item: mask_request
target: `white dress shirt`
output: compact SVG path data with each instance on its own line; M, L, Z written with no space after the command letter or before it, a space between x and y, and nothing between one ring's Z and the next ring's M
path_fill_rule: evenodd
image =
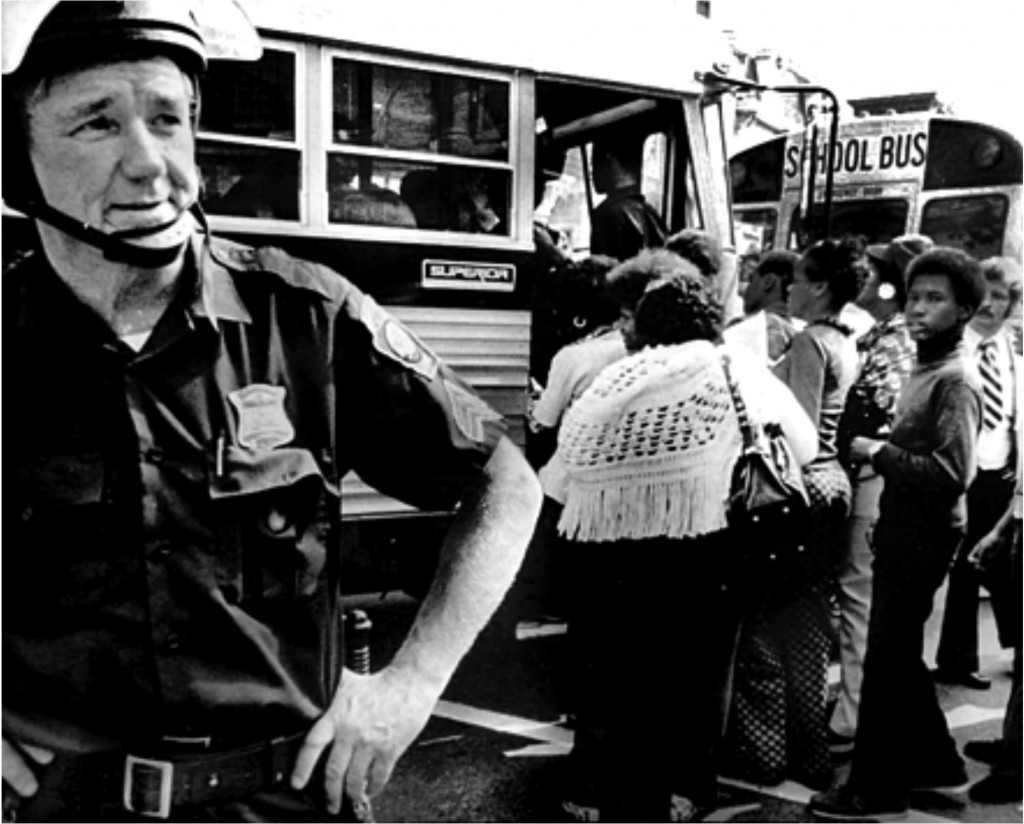
M996 341L995 354L995 363L998 368L1002 392L1002 419L994 428L987 430L983 429L979 436L977 452L978 458L978 468L982 470L998 470L1004 468L1009 463L1012 447L1012 436L1011 425L1018 412L1016 396L1017 377L1012 360L1013 356L1009 339L1002 326L999 331L990 338ZM976 367L981 360L980 346L989 338L984 338L968 325L964 332L964 346Z

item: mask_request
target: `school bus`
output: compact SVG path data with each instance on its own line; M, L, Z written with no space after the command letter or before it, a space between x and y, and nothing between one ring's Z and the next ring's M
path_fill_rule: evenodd
M197 153L203 177L202 204L216 233L252 245L273 245L341 272L407 325L421 340L455 368L510 423L511 435L521 446L526 438L525 413L531 368L532 308L544 267L533 238L537 204L577 257L588 253L590 212L600 201L589 180L590 147L606 130L629 128L644 141L644 192L671 228L706 227L732 248L722 113L716 100L706 100L699 73L711 70L720 36L692 5L671 0L644 0L630 17L577 4L525 0L503 7L458 0L433 3L387 0L355 5L325 0L242 0L262 39L263 55L256 63L212 61L203 82ZM345 584L357 589L408 585L408 580L389 581L389 570L407 569L409 554L428 565L449 514L415 512L349 476L344 479L342 504L347 546L359 548ZM375 583L365 588L358 571L363 567Z
M803 130L774 138L735 155L730 161L733 207L738 233L746 238L744 252L770 248L802 248L810 237L862 235L870 242L884 242L902 233L915 232L929 236L938 244L961 248L979 259L1000 255L1022 259L1022 144L1009 133L989 125L940 115L909 114L858 118L840 124L832 155L833 188L830 228L822 226L829 150L824 129L816 143Z

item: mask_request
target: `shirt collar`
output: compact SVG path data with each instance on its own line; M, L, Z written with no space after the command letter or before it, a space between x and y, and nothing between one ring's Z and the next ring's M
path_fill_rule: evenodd
M223 320L248 324L252 322L252 317L239 296L231 270L215 255L208 240L208 235L196 232L191 242L191 259L198 262L198 276L196 280L196 293L189 312L194 317L206 318L215 330L219 329L219 321Z
M1000 344L1004 337L1002 328L988 338L984 338L972 327L968 325L964 331L963 339L967 352L972 353L979 352L982 344L991 341L995 343L997 352L1002 348Z

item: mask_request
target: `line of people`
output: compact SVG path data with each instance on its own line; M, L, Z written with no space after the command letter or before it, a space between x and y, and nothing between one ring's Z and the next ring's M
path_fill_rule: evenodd
M810 807L822 819L895 818L906 813L912 788L961 786L968 778L939 708L932 678L964 681L978 666L969 656L959 670L929 673L923 661L924 624L954 558L973 575L973 634L977 634L977 575L986 568L997 616L1019 615L1019 547L1016 584L1010 585L1012 530L1019 527L1019 435L1012 347L1001 326L1020 299L1020 273L1007 258L978 263L964 253L913 235L868 248L854 238L822 241L801 254L769 251L752 270L743 300L747 313L766 311L767 361L755 359L736 342L723 341L723 312L716 277L721 255L709 234L690 230L609 270L606 290L620 309L620 326L563 348L556 361L574 363L571 391L565 391L560 370L553 369L533 424L557 432L558 500L534 540L545 546L556 527L570 643L569 706L577 726L564 807L576 820L697 820L716 805L715 775L728 774L769 785L791 778L819 791ZM739 432L719 354L728 351L740 392L757 421L780 423L802 465L812 507L811 532L802 559L755 578L739 574L723 511L730 470L739 452ZM974 742L967 754L998 762L993 774L970 791L979 802L1020 798L1019 651L1006 733L1001 742ZM984 377L971 356L980 339L1003 344L1001 411L991 412ZM841 666L840 696L829 702L827 669L837 648ZM1000 619L1000 642L1019 648L1020 624ZM607 653L623 644L645 665L639 673ZM836 787L837 764L853 752L849 780ZM858 312L873 323L857 333L847 321ZM994 456L983 444L995 436L1007 445ZM985 494L984 515L972 503L974 494ZM646 632L637 633L631 616L641 616Z

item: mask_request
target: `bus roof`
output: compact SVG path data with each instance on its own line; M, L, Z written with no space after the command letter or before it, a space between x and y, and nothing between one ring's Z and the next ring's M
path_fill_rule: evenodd
M632 21L620 9L578 0L523 0L495 7L473 0L444 0L434 3L417 0L379 0L356 4L334 0L241 0L253 23L266 33L282 33L358 46L378 47L412 55L437 56L489 66L531 70L545 76L588 79L669 92L699 93L702 89L694 73L708 71L727 54L724 35L696 11L692 0L645 0Z

